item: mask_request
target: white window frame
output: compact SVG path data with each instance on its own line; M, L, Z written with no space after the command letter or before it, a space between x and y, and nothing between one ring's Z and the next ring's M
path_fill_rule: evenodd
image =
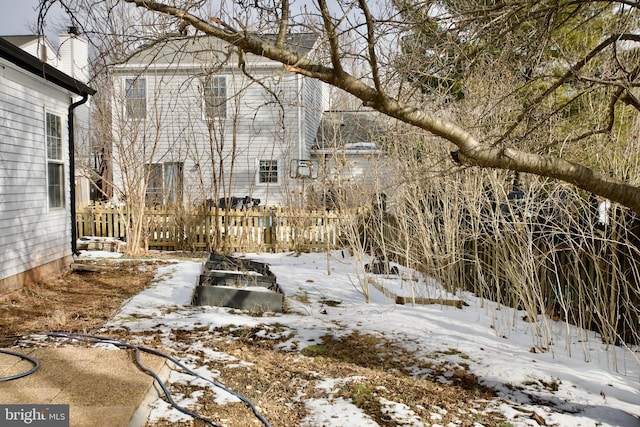
M259 186L273 186L280 185L282 181L281 182L282 172L282 162L278 159L270 159L260 158L256 160L256 166L257 170L256 177L256 184ZM275 162L276 172L276 182L268 181L270 182L262 182L261 178L262 176L261 170L264 163L262 162Z
M124 111L124 116L127 118L137 120L146 120L147 116L148 108L148 98L147 94L148 92L147 81L146 77L124 77L123 82L124 103L123 107ZM139 117L135 115L130 114L129 104L129 100L144 100L144 115L141 114ZM128 88L130 82L135 85L140 85L142 82L144 85L144 96L134 97L129 97L129 86Z
M64 142L65 138L63 122L63 115L50 111L45 110L44 121L45 154L46 162L46 180L47 206L49 210L65 209L66 205L65 164L65 160L66 151ZM57 135L53 135L50 131L50 118L57 119ZM60 172L56 174L59 181L57 184L51 182L51 168L53 167ZM55 142L55 150L52 151L52 142Z
M227 118L228 112L228 81L227 76L219 75L210 75L212 76L207 76L203 84L202 99L202 103L203 119L208 120L224 119ZM221 99L223 100L213 108L210 109L208 100L210 96L212 88L215 90L219 90L219 85L214 83L218 81L224 82L224 93L215 95L212 100ZM211 114L215 112L217 114Z

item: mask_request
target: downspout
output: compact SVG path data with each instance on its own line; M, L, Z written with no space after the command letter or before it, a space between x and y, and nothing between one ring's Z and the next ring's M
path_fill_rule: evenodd
M304 147L305 139L303 135L303 123L302 116L304 113L303 101L304 103L303 88L304 90L302 75L297 75L298 80L297 84L298 88L298 113L297 122L298 156L299 160L305 159L304 155L306 152L306 147Z
M71 244L72 254L75 256L81 253L77 250L76 227L76 214L75 191L75 156L74 117L74 109L88 101L88 94L84 93L81 100L71 104L68 108L68 136L69 158L69 164L70 198L71 232Z
M304 105L305 98L303 92L304 87L304 82L301 75L298 75L298 121L297 125L298 141L298 161L306 159L305 135L303 131L303 123L306 123L306 117ZM305 198L306 200L305 189L305 179L303 176L301 180L301 188L300 188L302 196L301 203L302 208L306 208ZM299 163L296 166L296 177L298 177L298 173ZM305 114L305 119L303 122L303 114Z

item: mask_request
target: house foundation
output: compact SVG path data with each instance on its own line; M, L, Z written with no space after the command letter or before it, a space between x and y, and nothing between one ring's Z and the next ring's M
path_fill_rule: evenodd
M26 271L0 280L0 302L11 293L19 289L28 283L39 281L48 276L53 274L57 274L69 268L73 261L73 257L69 255L60 259L44 264Z

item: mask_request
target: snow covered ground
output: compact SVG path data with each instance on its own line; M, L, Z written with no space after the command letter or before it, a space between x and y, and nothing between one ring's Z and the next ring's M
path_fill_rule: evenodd
M481 300L469 294L449 295L432 280L426 280L402 270L399 276L377 276L376 283L395 294L435 299L462 299L465 304L462 309L440 304L422 305L400 304L370 285L370 302L366 304L362 289L363 275L357 259L340 250L330 254L247 254L246 258L268 263L289 300L288 313L260 317L230 313L228 308L189 306L203 260L180 260L176 263L160 267L153 285L124 304L108 327L126 327L133 331L146 331L162 325L167 328L191 328L197 325L226 326L230 324L251 326L275 322L295 331L299 349L316 342L329 332L335 335L356 331L381 336L431 358L437 352L443 360L456 357L449 349L454 349L465 355L471 371L485 384L497 388L499 396L494 403L514 426L539 425L529 416L523 416L523 411L531 410L543 418L547 425L568 426L640 426L640 348L605 347L595 333L583 331L547 319L539 324L543 333L533 323L524 321L522 313ZM308 426L378 426L348 401L337 398L310 400L305 403L310 415L305 421ZM439 427L437 412L428 420L417 420L408 407L388 402L389 414L401 425ZM185 417L158 401L150 417L181 419ZM230 355L212 353L209 357L229 357L229 363L243 363ZM191 381L176 372L169 379L174 382ZM102 252L83 252L83 257L106 255ZM214 377L213 373L202 372L205 376ZM219 401L224 403L226 397L222 394Z

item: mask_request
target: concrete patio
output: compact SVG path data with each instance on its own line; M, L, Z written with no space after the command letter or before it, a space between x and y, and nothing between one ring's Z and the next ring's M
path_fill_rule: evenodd
M144 426L149 412L148 404L157 398L158 394L152 377L141 371L135 363L135 355L133 351L98 348L72 347L62 348L26 348L5 350L25 354L40 361L40 368L31 375L10 381L0 382L0 404L69 404L70 426L132 426ZM0 353L0 377L14 376L31 369L34 365L28 361L6 354ZM142 364L156 373L164 380L168 375L169 370L163 358L142 352L141 357Z

